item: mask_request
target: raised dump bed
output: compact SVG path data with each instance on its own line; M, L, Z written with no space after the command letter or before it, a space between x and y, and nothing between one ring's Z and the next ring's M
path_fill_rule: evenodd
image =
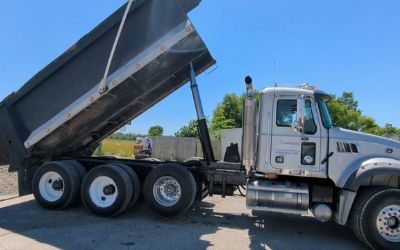
M201 0L138 0L131 7L117 47L107 80L107 90L104 94L98 91L114 41L126 7L123 6L59 57L32 78L17 92L13 93L0 103L0 165L9 163L14 171L21 165L27 166L59 156L90 156L101 140L160 101L188 81L189 73L188 65L192 62L197 75L215 63L206 46L188 18L187 13L198 5Z

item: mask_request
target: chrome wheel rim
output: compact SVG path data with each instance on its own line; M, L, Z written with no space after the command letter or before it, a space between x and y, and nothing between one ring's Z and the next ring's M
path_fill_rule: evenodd
M93 181L90 186L89 191L90 198L93 203L97 206L103 208L109 207L114 204L117 198L118 194L118 189L114 181L114 180L109 177L105 176L100 176L93 180Z
M379 213L377 217L376 224L379 234L385 239L391 242L400 242L400 205L391 205L383 208Z
M58 172L51 171L42 175L39 182L39 191L42 197L46 200L50 202L53 202L59 200L62 196L64 192L64 183L63 179L60 174L56 173Z
M156 201L161 205L167 207L173 206L177 204L181 197L182 192L181 191L181 187L179 183L175 178L168 176L163 176L156 181L153 187L153 195Z

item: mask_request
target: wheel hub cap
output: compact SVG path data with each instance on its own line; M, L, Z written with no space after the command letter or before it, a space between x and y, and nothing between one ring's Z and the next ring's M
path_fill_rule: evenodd
M175 178L169 176L165 176L160 178L155 182L155 183L153 187L153 194L155 199L160 205L169 207L174 205L177 204L181 196L181 187L179 183Z
M104 187L103 192L105 195L111 195L115 193L116 189L114 185L108 185Z
M384 208L379 212L376 223L378 231L383 238L389 241L394 242L400 242L400 206L398 205L391 205Z
M394 229L398 226L399 220L395 217L391 217L387 219L387 224L389 228Z
M62 196L64 192L64 182L61 176L61 175L56 172L51 171L42 175L39 182L39 191L41 195L46 201L53 202L59 200Z
M109 177L105 176L100 176L93 180L93 181L90 186L89 191L90 196L91 200L96 206L104 208L108 207L114 204L117 198L118 194L118 189L113 179Z
M63 181L60 179L57 180L53 182L52 181L52 186L54 190L58 191L62 191L63 187Z

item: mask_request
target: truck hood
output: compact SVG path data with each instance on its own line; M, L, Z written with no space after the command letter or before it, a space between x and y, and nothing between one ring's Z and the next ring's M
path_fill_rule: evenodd
M329 176L338 187L343 187L350 176L366 162L370 160L373 160L377 162L388 162L394 160L400 160L400 142L382 137L360 132L339 128L333 128L329 131L330 135L329 145L330 151L334 153L329 161L330 166L329 169Z
M400 149L400 142L390 139L379 136L369 134L361 132L340 128L332 128L330 131L330 138L339 140L361 142L378 144L380 145L389 147L395 149L395 148Z

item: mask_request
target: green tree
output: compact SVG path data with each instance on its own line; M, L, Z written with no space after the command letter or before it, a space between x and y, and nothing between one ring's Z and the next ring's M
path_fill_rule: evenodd
M196 137L200 136L198 134L197 121L195 120L191 120L188 125L184 126L178 130L175 134L176 137Z
M382 134L385 135L395 135L400 136L400 129L397 128L391 124L387 123L386 123L382 129Z
M358 106L358 102L354 97L354 93L352 92L343 92L342 96L339 98L338 99L339 101L351 110L358 111L359 111Z
M243 111L241 102L240 97L235 94L228 94L224 96L224 97L221 103L218 104L213 113L213 117L211 121L211 129L216 130L241 127L242 117L242 113Z
M159 125L154 126L150 127L149 131L148 132L149 136L162 136L164 131L164 129Z
M234 128L238 128L242 127L243 109L243 103L246 97L245 94L239 96L235 94L228 94L224 96L224 97L221 103L218 104L213 113L213 117L210 124L210 130L214 133L218 133L219 130L224 129ZM256 101L256 105L259 103L260 93L256 90L254 94Z
M377 135L400 135L400 129L396 128L391 124L387 124L383 127L380 127L373 118L363 115L361 111L358 107L358 101L354 97L353 92L343 92L342 96L338 98L333 96L332 100L328 102L328 107L335 127L340 127L352 130L364 132Z
M361 130L362 126L360 123L362 119L361 112L357 110L357 107L350 107L343 103L341 97L337 98L333 96L332 100L328 102L328 107L335 127L340 127L358 131ZM367 120L371 123L370 126L375 126L375 120ZM351 101L350 99L346 102Z

